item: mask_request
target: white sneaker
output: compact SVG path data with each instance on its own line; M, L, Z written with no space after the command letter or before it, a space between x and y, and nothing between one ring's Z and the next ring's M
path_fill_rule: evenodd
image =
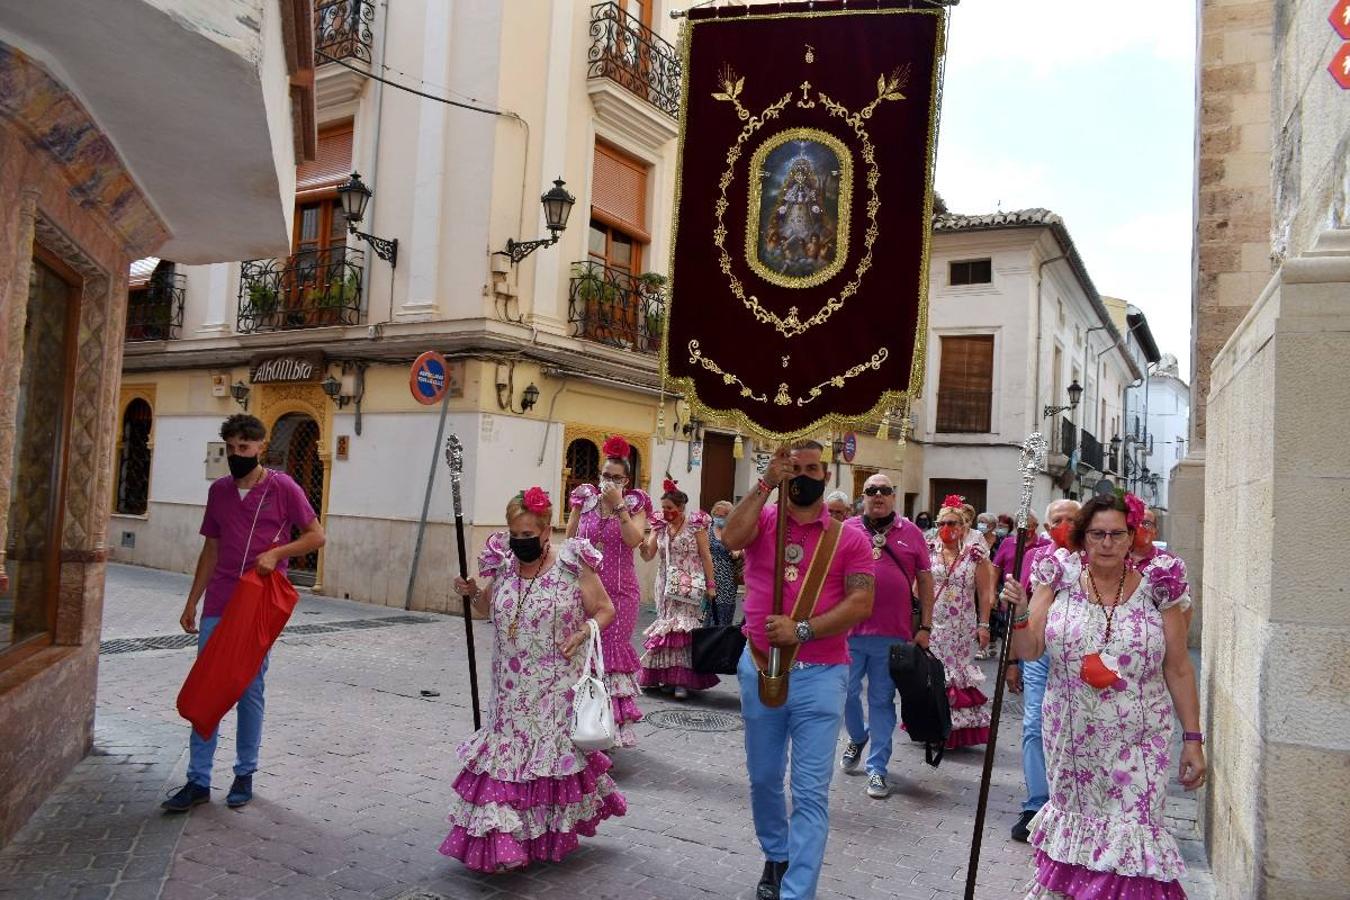
M688 690L682 686L678 686L674 688L673 695L674 699L679 700L685 700L688 696Z
M867 796L874 799L886 799L890 794L891 790L884 776L878 773L873 773L869 775L866 791Z

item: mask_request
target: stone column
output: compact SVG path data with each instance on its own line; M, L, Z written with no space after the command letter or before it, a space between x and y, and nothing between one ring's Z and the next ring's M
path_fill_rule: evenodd
M1324 232L1311 250L1286 262L1214 361L1209 406L1204 581L1206 599L1202 686L1212 774L1206 797L1207 841L1220 898L1344 896L1350 877L1350 842L1344 824L1350 820L1350 691L1350 582L1342 555L1321 537L1321 522L1350 506L1350 381L1333 373L1350 355L1350 228Z

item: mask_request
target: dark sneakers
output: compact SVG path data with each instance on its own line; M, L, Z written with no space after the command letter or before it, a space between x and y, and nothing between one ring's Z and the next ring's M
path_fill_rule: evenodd
M231 808L238 808L244 806L251 800L253 795L252 782L252 774L243 776L236 776L232 784L226 799L227 806Z
M839 762L841 770L850 774L856 774L862 758L862 752L867 742L854 742L850 740L847 744Z
M1011 830L1011 836L1013 840L1023 843L1028 843L1030 835L1029 824L1036 815L1036 811L1023 811L1018 820Z
M757 886L756 895L756 900L779 900L780 894L780 886L784 875L788 867L788 861L777 862L766 860L762 876Z
M161 806L164 810L174 813L185 812L198 805L209 802L210 798L210 788L189 781L172 796L162 802Z

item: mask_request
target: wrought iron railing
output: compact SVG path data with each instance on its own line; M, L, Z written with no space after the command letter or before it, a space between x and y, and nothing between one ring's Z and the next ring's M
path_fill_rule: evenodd
M1099 471L1104 471L1104 457L1103 446L1097 438L1084 428L1081 433L1082 447L1081 461Z
M1061 417L1059 433L1059 453L1067 457L1072 455L1077 446L1077 429L1069 418Z
M992 390L968 390L946 389L939 387L937 398L937 410L936 431L951 433L986 433L991 431Z
M177 339L183 322L185 299L185 276L171 271L158 270L143 287L133 289L129 292L125 338L128 342Z
M665 312L663 288L664 280L657 276L636 276L627 271L609 267L597 261L574 262L569 290L569 322L576 326L574 336L640 352L654 353L659 351Z
M591 45L588 55L588 77L610 79L673 117L678 116L680 98L681 66L678 52L675 48L614 2L604 2L591 6L590 31Z
M343 245L317 250L305 250L284 259L265 259L242 262L238 301L237 332L248 333L358 324L360 319L363 252Z
M372 0L321 0L315 4L315 38L316 64L321 65L328 61L325 56L340 60L352 58L368 63L372 62L371 49L373 41L372 26L375 15L375 6Z

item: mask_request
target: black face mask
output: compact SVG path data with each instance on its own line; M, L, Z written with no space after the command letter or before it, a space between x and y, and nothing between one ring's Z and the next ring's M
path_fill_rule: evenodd
M794 505L805 508L814 505L823 495L826 487L824 479L818 480L803 474L792 478L789 485L789 498Z
M246 477L260 464L257 456L246 457L232 454L227 456L227 464L232 477L237 481Z
M509 540L510 549L520 561L527 564L537 561L543 554L543 544L540 536L522 538L512 537Z

